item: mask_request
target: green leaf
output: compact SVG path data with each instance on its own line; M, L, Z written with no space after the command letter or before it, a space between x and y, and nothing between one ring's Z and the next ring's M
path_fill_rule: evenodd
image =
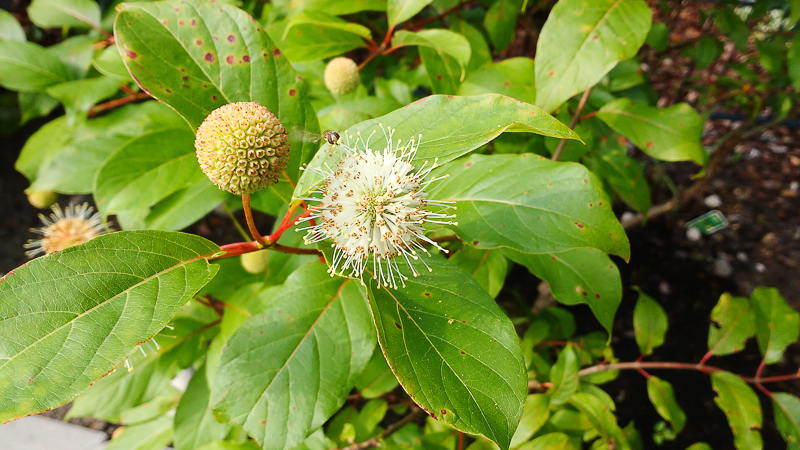
M755 332L759 347L766 363L771 364L779 362L786 347L790 344L798 340L798 334L800 330L800 314L788 305L776 288L758 287L752 292L750 300L754 316Z
M311 18L300 16L297 23L292 24L292 20L276 22L269 27L267 31L272 39L280 45L280 50L285 53L287 59L294 63L306 61L313 61L341 54L354 49L367 46L362 35L370 32L357 24L349 23L335 17L328 16L329 25L324 26L317 22L321 22L323 18L316 16L323 13L317 13Z
M492 60L490 51L487 43L482 33L476 28L466 21L462 20L454 24L452 29L467 38L470 45L471 54L467 68L467 74L477 69L487 62Z
M634 311L633 319L635 335L635 339L640 350L643 355L648 355L652 354L653 350L663 344L665 335L668 327L667 317L662 307L653 299L639 290L639 296Z
M549 113L572 96L593 86L605 76L618 62L633 57L644 42L651 25L652 13L643 0L599 0L588 2L581 0L560 0L552 9L537 41L536 64L537 105Z
M657 51L662 52L667 49L669 42L670 32L666 25L660 21L656 23L653 23L646 38L646 43Z
M26 42L26 36L22 27L14 16L14 15L4 9L0 9L0 41L11 41Z
M68 81L72 77L60 59L36 44L28 42L6 41L0 41L0 65L4 68L0 73L0 85L10 90L25 92L40 92L51 86Z
M508 270L508 264L505 258L500 252L480 249L465 244L463 248L450 257L450 262L457 265L467 272L472 274L481 287L494 298L498 295L503 286Z
M65 64L71 75L71 79L78 79L86 77L94 55L94 49L93 47L96 43L96 38L86 34L83 34L70 37L56 44L46 48L48 52L55 55Z
M420 56L421 61L428 76L432 92L436 94L452 95L457 93L464 71L457 61L453 58L445 54L437 53L434 49L426 47L419 47L418 51Z
M121 211L148 208L177 190L190 186L205 178L197 162L194 149L194 134L187 128L177 128L158 131L146 134L130 141L108 158L98 172L95 184L95 201L99 209L106 216Z
M415 15L419 12L426 6L431 3L432 0L388 0L386 10L388 19L389 27L393 28L398 24L407 20Z
M143 226L149 229L169 230L181 230L191 225L204 217L232 195L220 189L203 176L195 183L183 189L177 191L155 204L150 210L144 220Z
M703 70L709 67L722 53L724 49L722 42L717 39L706 36L702 36L696 44L685 48L681 53L685 56L694 59L695 69L698 70Z
M330 277L324 264L308 263L296 271L279 290L275 291L268 307L246 321L227 343L212 388L211 402L217 416L240 425L266 449L287 449L298 445L341 407L352 387L354 378L366 365L374 349L374 335L363 291L355 281Z
M532 441L528 442L516 449L518 450L579 450L577 449L568 435L560 432L551 432L538 437Z
M260 448L253 440L248 440L242 443L231 441L220 441L206 444L196 450L259 450Z
M787 450L795 450L800 449L800 398L788 393L780 392L772 394L772 400L776 425L787 444Z
M205 259L219 251L219 247L200 237L177 233L146 231L131 231L100 236L86 243L38 258L7 274L0 283L0 335L17 337L0 341L0 379L6 380L0 388L0 423L56 407L70 400L119 364L141 343L152 337L163 328L185 302L215 275L217 268ZM80 346L81 352L73 351Z
M456 202L458 207L456 232L464 240L479 248L508 248L522 252L540 254L565 251L578 247L593 247L628 259L630 249L626 235L611 209L599 184L583 165L554 162L536 155L524 154L520 155L475 155L439 170L438 174L449 173L449 178L443 181L433 193L432 197Z
M578 392L571 397L570 404L588 417L594 427L603 439L607 442L613 442L616 449L631 449L624 434L617 423L614 413L601 399L591 394L583 392Z
M645 79L638 58L635 57L631 59L619 62L608 74L609 82L608 89L612 92L622 91L645 83Z
M563 252L540 254L527 254L504 248L503 253L512 260L527 267L534 275L548 282L553 296L560 302L568 305L585 304L591 308L595 316L610 336L612 331L614 316L622 298L622 286L618 268L604 252L592 248L577 248Z
M578 376L578 372L580 368L580 360L571 343L568 343L561 351L556 362L552 367L550 371L550 380L552 383L552 388L548 391L551 406L558 406L567 403L573 395L577 392L580 382Z
M709 157L700 140L703 127L703 119L689 104L681 103L668 108L659 108L633 103L628 99L620 98L605 105L598 112L597 116L613 129L629 139L651 157L666 161L694 161L703 166Z
M672 385L668 382L654 376L650 376L647 380L647 389L650 400L660 416L669 422L675 434L680 433L684 426L686 421L686 415L677 402L674 393Z
M83 27L99 27L100 21L100 7L95 1L89 0L33 0L27 10L29 17L33 23L42 28L58 28L67 26L80 28Z
M800 18L800 0L788 0L789 5L790 9L790 20L789 24L792 25L796 24Z
M532 59L524 57L505 59L498 63L488 63L469 75L461 85L459 89L459 95L476 95L488 93L499 93L531 104L535 103L534 64Z
M193 0L183 2L125 3L119 6L120 11L115 22L115 34L117 46L128 69L143 89L181 114L195 130L211 111L227 103L242 101L253 101L265 106L279 118L287 130L298 128L318 133L317 119L306 97L306 85L255 20L243 11L230 5ZM291 141L291 159L284 178L270 189L272 195L280 195L288 201L292 190L290 181L298 180L300 163L308 161L319 146L298 138Z
M595 140L595 145L590 148L584 160L589 167L604 180L625 203L640 212L646 212L650 207L651 203L649 186L639 162L629 157L624 143L625 139L618 135L610 137L604 136L599 139Z
M227 435L231 425L218 423L212 414L209 405L210 391L206 377L206 364L195 372L175 411L174 422L174 449L179 450L192 450L208 443L221 440Z
M698 442L693 444L686 448L686 450L713 450L711 446L704 442Z
M382 123L396 129L394 139L401 139L405 142L422 134L421 143L413 163L418 164L438 158L438 164L442 165L487 143L505 131L514 132L528 132L565 139L580 139L577 135L566 126L534 106L497 94L485 94L480 96L460 97L435 95L424 98L383 116L356 124L348 130L350 145L354 144L356 132L360 132L365 137L376 131L370 142L371 148L381 150L386 146L386 139L377 124ZM309 170L305 170L294 193L295 198L307 196L322 180L313 168L324 164L335 165L341 155L332 151L319 152L309 164ZM340 133L347 143L345 133Z
M386 11L386 0L291 0L288 8L290 11L313 10L336 15L347 15L362 11Z
M462 35L449 30L439 29L429 29L416 32L410 32L405 30L401 30L395 33L392 39L392 46L398 47L411 45L430 48L435 51L440 58L451 57L458 63L461 69L461 75L458 77L459 81L463 80L465 74L466 66L471 56L471 51L469 41Z
M108 77L102 76L98 77L66 82L51 87L47 89L47 94L51 96L63 104L66 111L67 123L67 127L73 127L77 120L85 115L96 103L113 95L118 91L120 84L118 80Z
M550 416L549 405L549 397L545 394L533 394L528 396L525 402L519 426L513 436L510 445L512 449L527 441L546 423Z
M483 435L496 443L503 449L507 449L520 418L527 391L527 383L519 341L510 320L470 275L437 256L426 261L433 271L405 281L407 286L399 290L377 289L374 280L369 283L369 299L380 343L389 364L405 390L429 415L447 423L459 431Z
M124 63L115 45L104 48L93 60L92 64L99 72L109 77L124 81L133 81L133 80Z
M520 0L496 0L489 8L485 15L483 23L490 41L494 49L494 53L499 53L507 47L513 39L516 28L517 18L521 8L521 4Z
M80 122L71 131L67 128L65 116L49 123L38 132L26 144L15 167L32 181L32 189L53 190L64 193L89 193L93 191L96 174L109 156L127 143L143 134L160 130L185 126L183 120L169 108L157 102L148 102L141 104L127 105L100 117Z
M367 39L371 37L371 31L365 26L355 23L347 22L343 20L324 13L313 11L305 11L292 16L286 25L281 40L283 40L291 29L295 26L300 25L309 25L320 28L329 28L338 32L350 33Z
M125 427L121 433L108 443L106 450L157 450L162 449L172 441L173 435L173 417L163 416L144 424Z
M712 386L717 395L714 400L726 416L734 435L734 444L738 450L760 450L762 446L762 440L760 430L762 423L762 416L760 404L758 398L751 388L738 376L728 372L721 371L711 374Z
M131 367L130 371L124 367L119 367L95 383L73 401L66 418L81 417L93 417L118 424L126 412L177 391L170 383L180 370L191 364L196 357L200 357L204 340L208 338L207 334L208 324L193 318L185 317L180 313L171 323L172 329L165 329L144 346L148 351L137 351L127 358L126 366ZM154 342L159 342L160 348L154 349Z
M20 126L33 119L45 116L54 110L58 106L59 102L45 93L35 92L18 92L18 102L21 115L20 122Z
M785 69L784 62L786 59L787 48L785 40L773 37L770 40L756 41L756 47L758 51L760 64L763 68L773 76L781 76Z
M380 348L376 347L371 358L363 371L354 381L355 387L364 398L377 398L384 394L393 390L399 383L390 368Z
M732 296L728 293L723 293L711 313L712 324L709 328L708 347L710 353L716 355L725 355L738 352L742 350L746 341L755 334L753 315L747 298Z
M796 90L800 90L800 34L796 34L792 40L791 45L787 53L788 69L790 80L791 78L792 85ZM798 12L799 16L800 12Z

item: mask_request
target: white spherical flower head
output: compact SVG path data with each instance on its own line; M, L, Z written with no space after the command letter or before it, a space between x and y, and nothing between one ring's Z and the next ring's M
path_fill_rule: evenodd
M447 214L444 210L455 209L454 202L428 200L431 184L448 177L446 175L426 180L436 165L426 162L418 169L412 163L420 144L421 135L416 139L411 139L403 145L401 140L392 142L394 130L379 123L388 144L381 152L370 148L369 141L375 131L365 140L359 134L356 138L346 133L335 147L342 150L343 156L336 166L316 169L325 179L321 189L314 191L322 197L302 200L320 201L319 205L311 208L312 214L304 220L313 220L313 225L302 229L307 231L306 242L311 243L329 239L333 241L334 253L329 272L333 275L338 273L360 278L363 284L363 271L370 273L380 286L388 286L396 289L408 279L401 271L397 258L402 257L415 277L419 274L411 261L421 261L430 272L430 267L416 255L419 250L430 255L424 244L431 245L443 251L448 251L424 235L426 224L454 224L455 214ZM367 264L371 256L373 264Z
M66 248L84 243L100 235L105 234L107 230L102 221L100 213L94 213L94 209L86 203L79 206L71 204L63 210L56 204L51 206L53 213L48 217L41 214L39 216L44 226L30 230L42 236L38 239L29 241L24 247L31 249L25 253L30 257L60 251Z

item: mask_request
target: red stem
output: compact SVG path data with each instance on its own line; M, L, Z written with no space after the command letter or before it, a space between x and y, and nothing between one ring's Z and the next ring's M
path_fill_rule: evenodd
M691 363L669 362L623 362L625 363L605 364L592 366L579 371L578 376L583 377L593 373L601 372L611 370L629 370L652 369L691 370L700 371L704 373L712 373L726 370L721 368L700 364ZM787 381L800 379L800 373L769 377L747 377L740 375L736 375L747 383L755 384Z
M268 245L263 236L262 237L255 226L252 213L250 202L250 196L251 195L247 194L242 195L243 208L247 224L249 230L251 235L256 242L262 246L266 246Z
M91 108L87 115L91 118L96 116L103 111L127 104L133 102L144 99L150 98L149 94L141 92L132 94L125 97L98 104Z

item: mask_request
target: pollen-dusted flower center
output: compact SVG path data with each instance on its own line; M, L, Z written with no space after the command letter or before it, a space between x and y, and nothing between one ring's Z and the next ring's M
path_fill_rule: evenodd
M101 217L99 213L93 213L93 208L86 204L79 206L71 205L62 211L57 204L52 206L53 213L49 218L40 214L40 218L45 226L31 230L43 236L37 240L32 240L24 247L33 249L27 252L28 256L34 256L41 253L48 254L84 243L104 233L105 229L101 222Z
M195 144L198 161L202 170L219 188L237 195L250 194L275 184L289 163L289 140L287 132L278 118L265 107L253 102L239 102L225 105L213 111L198 129Z
M407 279L401 272L396 258L402 256L414 276L419 275L411 262L418 259L417 250L427 252L421 241L443 249L424 235L424 225L428 223L451 224L455 216L431 211L430 206L441 210L456 207L450 202L428 200L426 188L432 183L442 179L447 175L425 181L434 166L426 163L417 170L411 163L419 147L419 140L411 139L404 147L392 142L393 129L384 132L388 144L381 153L369 148L369 139L363 141L359 135L351 148L352 136L347 136L347 142L339 142L344 155L334 168L316 169L326 177L321 190L316 191L322 197L304 199L321 202L310 216L316 224L307 228L306 242L316 242L331 238L335 249L330 274L350 269L350 275L362 278L369 258L373 257L372 274L379 284L396 288Z

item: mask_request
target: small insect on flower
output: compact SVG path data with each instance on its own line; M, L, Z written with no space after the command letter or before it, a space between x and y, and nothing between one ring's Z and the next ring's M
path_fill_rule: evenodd
M386 286L398 289L398 284L404 287L408 277L401 272L398 257L405 261L415 277L419 275L412 261L421 261L430 272L430 266L417 256L418 250L430 255L424 244L432 245L442 251L448 251L424 235L426 224L456 225L455 215L443 211L457 209L452 201L432 201L427 198L433 183L445 179L447 175L425 180L437 165L437 159L431 165L427 161L418 168L411 164L419 148L421 137L411 139L403 145L401 140L393 141L394 129L379 124L387 143L382 151L372 150L369 142L375 130L365 139L346 134L333 149L339 149L343 155L335 167L313 168L325 179L320 189L314 191L321 198L305 198L301 200L320 202L304 220L314 220L313 225L300 229L307 230L306 243L319 242L328 239L333 240L334 253L329 271L332 275L349 271L349 276L358 277L363 282L363 271L370 272L367 261L372 257L372 275L379 287Z
M47 254L86 242L106 232L99 213L94 213L94 208L85 203L79 206L71 204L62 211L58 204L52 205L53 214L47 217L42 214L38 214L44 226L30 230L40 235L41 238L29 241L24 247L31 249L25 253L31 258L40 254Z

